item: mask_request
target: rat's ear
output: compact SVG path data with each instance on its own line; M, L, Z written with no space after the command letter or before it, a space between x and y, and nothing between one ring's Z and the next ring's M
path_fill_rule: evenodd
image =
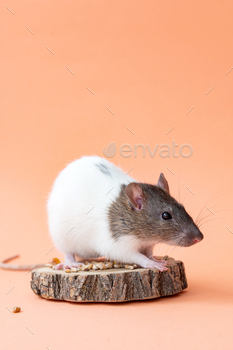
M169 194L170 194L169 186L167 180L165 178L163 173L161 173L159 179L157 183L157 186L164 190L165 191Z
M130 202L136 210L141 210L142 208L143 201L145 197L141 186L140 184L136 183L133 182L126 186L125 191L126 194Z

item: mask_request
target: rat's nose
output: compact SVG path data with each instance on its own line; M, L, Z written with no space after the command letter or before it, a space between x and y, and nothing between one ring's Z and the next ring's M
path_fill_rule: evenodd
M195 233L195 237L193 241L193 244L198 243L204 238L204 237L201 231L199 230Z
M194 244L200 242L204 237L202 233L200 232L198 236L195 237L193 242Z

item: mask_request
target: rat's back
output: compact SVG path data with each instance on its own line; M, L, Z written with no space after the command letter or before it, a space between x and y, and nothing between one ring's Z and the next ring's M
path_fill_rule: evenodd
M55 244L63 253L73 253L84 257L101 255L101 251L106 241L106 235L110 238L108 223L108 209L111 204L117 197L120 191L121 184L127 184L136 180L127 175L119 168L105 159L95 156L83 157L67 165L65 169L61 171L54 183L52 190L49 197L47 206L48 212L48 221L50 233Z

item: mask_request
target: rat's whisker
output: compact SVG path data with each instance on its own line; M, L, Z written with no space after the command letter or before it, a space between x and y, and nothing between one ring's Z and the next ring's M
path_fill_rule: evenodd
M207 210L206 207L207 203L208 205L208 200L203 206L200 211L198 215L195 220L195 223L199 222L199 221L203 214L204 215L205 214L205 210Z
M179 173L178 186L178 199L180 203L180 191L181 193L180 184L180 171Z
M202 220L206 218L215 214L216 213L220 212L221 211L226 211L223 209L216 210L215 209L214 214L210 208L208 208L206 206L206 212L202 214L203 216L202 215L196 223L198 225L200 224ZM210 211L211 210L211 213Z
M209 211L206 210L208 210L204 205L203 207L199 213L195 221L195 223L199 223L203 216L204 215L207 213L209 214Z
M177 253L179 252L181 247L180 246L176 246L176 255L179 255Z
M198 221L199 218L206 206L210 201L212 198L213 200L213 197L217 195L222 188L220 189L211 196L205 203L201 209L195 221L195 222ZM219 197L221 195L220 193Z
M170 252L170 253L166 255L170 256L176 247L180 244L181 240L181 238L176 244L175 246L174 244L174 246ZM175 242L174 241L174 243L175 243Z
M187 178L181 187L181 188L179 188L179 191L180 193L179 193L179 202L181 203L181 200L180 200L180 194L181 194L181 192L186 183L186 184L190 177ZM184 202L183 200L182 202ZM179 179L180 182L180 179ZM179 186L180 187L180 186Z
M165 255L169 255L168 252L171 246L171 243L166 243L167 247L166 250Z
M203 221L207 218L213 216L213 214L209 212L210 213L203 214L203 215L198 221L197 223L196 221L196 225L199 226L202 222Z
M212 218L208 220L200 224L202 225L198 226L200 227L209 222L210 221L222 219L225 219L223 218Z
M173 250L170 254L174 253L173 254L173 257L176 251L177 253L178 246L175 246Z
M220 218L214 217L216 218L210 218L205 221L204 221L199 225L201 226L210 221L222 219Z
M214 220L213 215L212 213L210 213L204 217L200 218L199 222L197 223L196 223L199 228L204 223L206 219L212 217L212 220L213 218ZM220 210L217 210L213 213L215 214L220 212L231 211L233 210L218 209ZM214 219L220 219L218 218L214 217L216 218ZM209 222L211 220L210 218Z

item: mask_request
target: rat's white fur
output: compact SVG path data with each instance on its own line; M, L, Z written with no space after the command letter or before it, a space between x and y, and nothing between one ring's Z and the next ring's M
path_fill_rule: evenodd
M122 184L128 184L136 181L125 173L119 168L105 159L95 156L89 156L73 161L62 170L55 181L47 203L49 228L51 236L57 248L68 256L72 254L85 258L104 256L108 259L121 262L136 263L144 267L153 267L162 268L158 261L150 260L139 251L148 248L148 242L146 246L134 236L123 236L117 239L112 238L109 227L108 210L113 201L118 197L120 190ZM95 165L102 164L108 168L111 175L105 174Z

